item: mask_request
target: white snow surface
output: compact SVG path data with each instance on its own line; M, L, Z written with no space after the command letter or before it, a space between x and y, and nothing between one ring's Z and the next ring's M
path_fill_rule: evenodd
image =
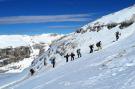
M14 48L15 47L24 46L28 46L33 43L46 43L50 44L52 41L57 39L61 37L63 35L59 35L53 36L53 34L49 33L51 34L45 34L32 36L24 35L0 35L0 48L6 48L12 46Z
M101 18L88 24L82 27L84 28L84 29L88 27L88 26L92 26L96 23L100 23L98 25L100 24L101 25L112 23L120 23L120 22L132 19L134 19L135 22L135 3L134 5L119 11L108 15L104 16Z
M1 76L0 79L0 83L1 89L135 89L135 55L134 57L135 49L135 23L134 23L128 27L123 29L119 29L119 26L115 27L112 29L108 30L107 27L103 27L99 32L87 32L83 34L73 34L66 35L63 39L55 41L51 46L51 48L38 58L34 61L34 65L30 66L36 70L35 75L30 77L28 73L29 68L24 71L21 73L19 73L17 77L13 77L15 76L9 74L10 76L11 77ZM96 22L105 23L107 24L111 22L118 22L118 23L122 21L129 20L135 13L135 6L134 6L127 8L118 12L103 17L83 27L81 27L85 29L88 25L91 25ZM71 61L67 63L65 63L65 58L56 53L58 50L62 51L64 50L63 49L59 47L64 47L66 50L65 54L66 53L76 52L76 48L80 48L82 53L82 57L81 58L77 58L73 61ZM89 54L89 47L87 47L91 44L94 44L99 41L102 41L102 49L91 54ZM56 58L56 67L52 69L52 65L50 63L49 59L55 56ZM115 38L115 32L118 31L121 33L120 39L118 41L114 42ZM48 64L44 67L44 59L46 59ZM72 46L73 46L77 47L73 49ZM4 81L8 79L9 77L9 81ZM95 49L97 49L96 46Z

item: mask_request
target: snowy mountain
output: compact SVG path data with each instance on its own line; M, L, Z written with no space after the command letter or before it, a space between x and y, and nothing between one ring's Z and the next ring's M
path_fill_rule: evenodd
M9 73L14 72L20 72L24 70L26 68L30 66L32 61L36 58L37 58L40 52L40 50L43 50L44 48L44 51L48 50L49 46L53 41L58 39L64 35L52 34L43 34L41 35L30 36L26 35L0 35L0 49L13 48L21 47L24 46L29 47L31 48L31 52L33 53L31 53L29 58L25 58L24 60L20 60L19 62L12 63L2 67L0 67L0 71L5 71ZM36 48L34 47L39 47L38 46L43 48L39 49L41 48ZM0 60L1 62L2 60L2 59Z
M21 73L17 74L10 74L2 75L0 78L0 85L2 89L135 89L135 55L134 57L135 49L135 11L135 6L131 6L131 7L125 9L109 15L103 17L99 19L84 26L74 33L69 34L64 36L57 40L53 41L53 43L51 44L49 49L43 54L39 57L33 61L31 67L26 69ZM67 63L66 64L64 56L68 53L74 52L75 53L78 48L81 49L82 57L77 59L77 55L74 61L71 61ZM102 49L98 51L97 52L97 47L94 45L94 53L89 54L89 46L90 44L95 44L100 41L102 42ZM50 60L52 57L56 57L56 67L53 69ZM116 42L115 34L118 30L121 34L120 39ZM29 68L33 68L36 72L33 76L30 77ZM44 61L46 61L47 65L45 67L44 65Z
M61 35L55 34L43 34L41 35L36 35L32 36L24 35L0 35L0 48L5 48L10 46L14 47L23 46L28 46L35 43L45 43L50 44L52 41L57 39L61 37Z

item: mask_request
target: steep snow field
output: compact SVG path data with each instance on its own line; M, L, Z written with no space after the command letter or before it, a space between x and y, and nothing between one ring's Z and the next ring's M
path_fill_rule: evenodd
M35 60L33 62L34 64L30 66L35 69L36 72L35 75L30 77L27 69L18 75L21 78L18 78L14 79L13 76L10 77L11 81L13 77L13 81L8 82L3 80L5 83L0 83L2 85L0 85L2 89L135 89L135 55L134 57L135 49L135 23L133 23L133 24L123 29L119 29L119 25L109 30L107 27L102 27L102 29L98 32L94 31L88 32L82 33L84 34L78 33L72 33L54 42L49 49L45 53ZM99 22L98 25L105 24L105 25L113 22L121 23L120 22L131 19L135 12L132 12L135 10L135 6L134 6L127 8L118 12L102 17L102 18L95 21L86 25L86 26L82 27L85 31L88 26L94 26L94 22L95 23ZM75 61L65 63L65 59L63 56L67 53L76 52L76 48L80 48L82 53L82 57L80 58L76 57ZM91 54L89 54L89 46L90 44L94 44L99 41L102 41L102 49ZM56 68L53 69L51 64L50 63L49 59L55 56L56 58ZM115 32L118 31L121 33L120 39L117 41L115 41ZM44 61L46 58L47 66L44 66ZM95 50L97 49L95 46ZM4 78L6 78L5 75Z
M119 23L123 21L129 20L129 18L133 18L131 17L135 16L135 12L134 14L135 8L134 9L135 5L134 5L130 7L129 7L117 12L110 14L106 16L103 16L102 18L95 21L84 26L83 28L85 28L90 25L94 25L94 23L98 22L101 24L99 25L106 24L115 22ZM126 13L126 14L125 15L125 13ZM135 18L134 19L135 21Z

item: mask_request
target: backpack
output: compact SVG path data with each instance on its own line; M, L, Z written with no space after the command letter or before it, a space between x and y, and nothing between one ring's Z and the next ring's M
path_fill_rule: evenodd
M98 47L102 46L101 45L101 41L100 41L95 45Z
M77 53L80 53L80 49L77 49Z
M100 45L99 41L96 45L98 47Z

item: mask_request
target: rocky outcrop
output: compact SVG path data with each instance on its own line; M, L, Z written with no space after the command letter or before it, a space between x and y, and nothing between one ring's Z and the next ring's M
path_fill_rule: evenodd
M25 58L29 58L31 53L31 51L30 47L25 46L22 46L14 48L11 47L0 49L0 66L3 66L9 64L13 62L16 62L21 60Z

